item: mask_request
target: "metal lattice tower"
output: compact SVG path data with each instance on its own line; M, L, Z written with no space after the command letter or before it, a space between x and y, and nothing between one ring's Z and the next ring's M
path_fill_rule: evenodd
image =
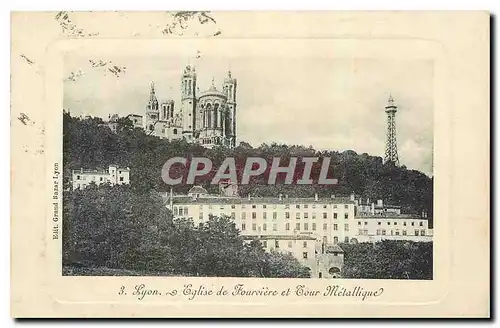
M389 96L388 103L385 107L385 111L387 114L387 130L386 141L385 156L384 161L385 163L389 162L393 162L395 165L399 165L399 161L397 147L396 132L396 128L395 115L397 111L397 107L394 102L393 96Z

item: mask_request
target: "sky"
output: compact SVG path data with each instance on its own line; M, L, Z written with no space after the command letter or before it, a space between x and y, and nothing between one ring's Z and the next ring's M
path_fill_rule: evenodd
M188 64L195 64L200 92L208 89L213 78L219 90L229 68L237 82L237 140L247 142L254 146L273 142L311 146L316 149L347 150L383 157L385 149L386 117L384 110L390 93L398 106L396 117L399 159L401 164L432 176L433 140L433 61L424 59L392 60L372 59L363 57L335 58L316 54L312 51L302 56L274 56L267 53L260 56L254 52L247 55L240 51L234 56L228 48L227 56L202 54L200 59L193 59L173 53L169 55L125 56L105 56L91 58L105 60L126 68L126 72L117 77L101 68L91 68L88 61L90 56L72 53L64 57L64 75L80 70L84 73L74 81L64 80L64 108L70 110L73 115L88 114L105 118L114 113L124 116L133 113L143 115L149 96L149 82L154 81L159 100L174 99L177 109L180 103L180 80L183 68Z

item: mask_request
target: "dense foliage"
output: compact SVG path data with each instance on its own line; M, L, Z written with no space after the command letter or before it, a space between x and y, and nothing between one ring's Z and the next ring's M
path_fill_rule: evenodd
M106 268L113 270L130 270L152 274L162 273L170 275L201 276L286 277L309 277L309 270L300 264L293 256L276 253L266 253L258 241L245 242L229 218L211 217L207 222L196 227L188 220L173 220L162 199L156 192L141 194L133 190L128 186L99 186L91 185L83 190L65 191L64 198L63 251L63 266L68 267L79 267L95 269Z
M215 192L217 187L209 184L215 171L226 157L236 157L237 169L241 174L244 161L249 157L263 157L268 159L270 168L273 157L280 157L282 166L287 164L291 156L302 157L330 157L332 170L328 176L338 178L338 185L283 185L284 175L280 173L276 185L267 186L267 173L253 179L249 185L241 186L240 191L242 197L249 193L256 196L276 196L280 193L291 196L310 197L317 193L322 197L329 197L333 194L340 195L357 194L372 200L381 199L388 203L401 206L404 213L420 213L424 209L432 218L433 186L433 179L418 171L383 163L382 158L365 154L358 154L353 151L338 152L334 151L317 151L312 148L294 145L264 144L256 148L242 141L235 150L222 147L210 150L181 140L169 142L147 134L141 129L134 129L130 121L122 118L119 123L118 133L113 133L99 118L79 119L64 113L64 152L65 184L69 183L70 170L77 168L107 168L110 163L131 168L131 186L140 193L147 193L152 190L167 191L169 187L162 181L161 172L164 163L172 157L203 156L210 158L214 164L214 171L204 177L200 177L196 182ZM191 186L183 184L175 187L175 192L186 192ZM313 166L312 177L316 182L321 167ZM299 164L296 171L300 174L301 168Z
M370 279L410 279L421 280L433 278L433 242L393 241L385 240L383 241L374 243L344 244L340 245L345 252L344 257L344 264L341 275L345 278Z

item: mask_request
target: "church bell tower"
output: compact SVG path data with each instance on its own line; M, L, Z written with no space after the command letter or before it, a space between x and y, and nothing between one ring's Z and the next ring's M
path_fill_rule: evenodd
M182 134L185 139L192 142L195 123L196 94L196 75L195 68L188 65L183 72L181 83L181 112L183 124L182 129Z

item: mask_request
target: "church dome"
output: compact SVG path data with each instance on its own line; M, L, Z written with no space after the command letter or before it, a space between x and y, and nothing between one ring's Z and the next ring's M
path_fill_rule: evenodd
M212 84L209 89L205 91L200 94L200 98L202 97L211 96L215 96L220 97L227 98L226 94L223 92L218 90L214 84L213 80L212 83Z

